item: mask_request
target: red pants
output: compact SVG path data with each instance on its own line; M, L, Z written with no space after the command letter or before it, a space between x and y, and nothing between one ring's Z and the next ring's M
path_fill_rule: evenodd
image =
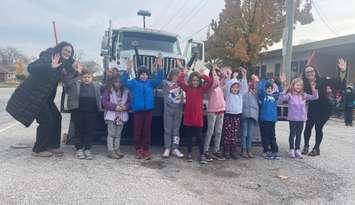
M134 138L135 149L138 150L143 149L144 151L148 151L150 146L151 136L151 129L152 113L149 109L148 111L142 111L134 112L133 115Z

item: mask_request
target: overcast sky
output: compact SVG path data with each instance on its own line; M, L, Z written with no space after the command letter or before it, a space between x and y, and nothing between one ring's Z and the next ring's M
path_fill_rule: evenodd
M0 46L13 46L30 56L37 56L41 50L54 45L54 40L51 21L55 20L57 25L59 40L65 40L72 43L77 51L81 49L84 53L83 59L88 60L95 60L99 59L101 37L108 26L109 19L113 19L113 27L118 28L124 26L142 26L142 19L135 14L140 9L151 10L152 16L147 19L147 27L162 29L179 34L182 40L194 34L193 38L204 40L206 36L207 28L196 34L196 32L218 17L219 12L224 8L224 0L131 0L127 1L121 0L104 0L100 1L88 0L78 0L74 1L66 0L1 0L0 9ZM355 33L355 0L317 0L322 15L339 36ZM294 44L297 44L329 38L336 37L334 33L330 31L313 8L312 11L316 20L311 24L304 26L297 26L294 35ZM276 45L272 48L280 47Z

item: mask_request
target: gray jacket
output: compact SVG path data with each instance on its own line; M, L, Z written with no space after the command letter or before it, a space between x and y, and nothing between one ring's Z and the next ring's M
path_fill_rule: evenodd
M63 110L67 110L68 111L73 110L79 108L79 101L80 87L81 83L80 78L74 75L65 75L63 81L65 94L64 96L64 100L62 100L62 103L64 103L63 108ZM101 87L98 83L94 82L93 82L95 89L96 100L98 109L98 111L103 111L102 105L101 102Z
M242 116L244 119L247 118L251 118L255 120L256 121L258 121L259 109L258 100L257 102L257 97L256 93L253 93L249 91L243 95L243 109Z

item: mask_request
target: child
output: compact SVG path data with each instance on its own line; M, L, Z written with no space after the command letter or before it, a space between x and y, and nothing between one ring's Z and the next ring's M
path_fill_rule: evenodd
M281 87L276 85L273 80L263 80L259 83L258 90L258 99L260 107L259 115L260 125L260 129L262 140L263 150L265 159L276 160L281 159L278 155L278 146L276 141L275 132L275 123L277 120L277 102L281 88Z
M304 86L302 78L295 78L291 83L289 90L286 85L284 88L284 92L280 95L279 100L288 102L288 115L287 120L289 120L290 133L289 138L289 158L302 158L302 155L300 149L301 136L303 129L304 123L307 119L307 108L306 101L310 100L314 100L318 99L318 92L313 85L312 88L312 96L304 92ZM285 79L285 77L282 78Z
M202 133L203 123L203 96L209 89L213 83L213 79L205 75L202 75L198 72L192 72L188 79L188 84L186 84L184 79L186 71L180 74L178 78L178 85L185 91L186 95L186 102L184 110L184 115L183 124L185 127L185 132L188 139L188 148L187 161L192 163L192 138L196 136L199 142L200 164L207 164L206 158L203 151L203 142L204 142ZM201 82L203 78L204 82Z
M131 97L131 106L133 113L134 140L136 156L137 159L143 159L147 160L151 159L150 147L151 133L151 129L152 111L154 108L154 88L161 84L162 79L163 75L163 71L161 68L163 64L163 60L162 57L158 56L154 64L154 68L157 69L157 73L154 79L148 79L149 75L149 71L146 67L142 66L138 67L137 78L129 80L129 73L132 73L132 62L128 62L127 71L123 73L122 78L122 84L127 87L130 91Z
M120 78L116 78L110 80L104 93L102 97L102 104L105 110L104 120L106 121L108 133L107 139L108 157L114 159L119 159L125 156L119 151L121 137L121 133L125 123L128 121L129 95L128 90L124 88L119 79Z
M353 90L352 86L347 86L345 94L344 105L344 119L346 126L353 126L352 121L352 112L354 104L355 96L354 98Z
M243 100L243 96L247 91L247 87L248 87L246 78L247 70L241 67L242 77L241 83L237 78L237 71L232 80L227 81L224 90L224 95L226 103L226 107L225 112L223 124L224 148L224 157L227 159L237 159L236 148L237 139L240 137L241 121Z
M169 72L167 79L163 81L164 105L164 144L165 151L164 149L163 157L165 158L169 157L171 150L172 154L181 159L184 155L180 152L178 148L180 140L179 134L182 116L183 100L183 93L182 89L178 86L177 81L178 76L181 70L178 69L174 69Z
M77 139L75 146L76 150L76 157L79 159L83 159L92 160L93 158L90 150L92 145L92 141L94 137L95 125L97 115L98 111L102 111L101 102L101 98L100 87L97 83L93 82L93 74L88 70L84 69L78 72L81 73L81 81L74 79L76 78L68 79L64 79L64 85L65 91L68 95L67 108L71 111L72 115L71 114L75 127L75 132Z
M220 145L222 132L223 122L225 107L225 102L223 93L223 89L225 77L215 64L211 70L213 77L213 84L211 88L208 92L208 96L207 117L208 125L206 137L204 146L204 150L207 161L212 161L213 159L220 160L225 160L223 156L220 151ZM214 135L214 149L211 157L209 153L210 143L213 133Z
M252 138L254 133L253 130L256 126L256 124L258 121L259 112L259 108L256 91L256 86L259 80L258 80L257 76L253 75L249 87L249 91L243 95L243 108L242 117L243 133L241 143L242 141L242 157L247 158L254 158L254 156L251 151L252 143Z

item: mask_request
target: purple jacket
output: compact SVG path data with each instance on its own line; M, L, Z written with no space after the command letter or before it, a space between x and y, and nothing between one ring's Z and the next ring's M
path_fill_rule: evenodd
M318 90L315 90L312 94L312 95L305 93L297 95L293 95L289 93L282 93L279 98L279 101L283 101L281 102L287 101L288 103L288 115L287 119L290 121L306 121L307 119L307 106L306 101L311 100L317 100L318 98Z

